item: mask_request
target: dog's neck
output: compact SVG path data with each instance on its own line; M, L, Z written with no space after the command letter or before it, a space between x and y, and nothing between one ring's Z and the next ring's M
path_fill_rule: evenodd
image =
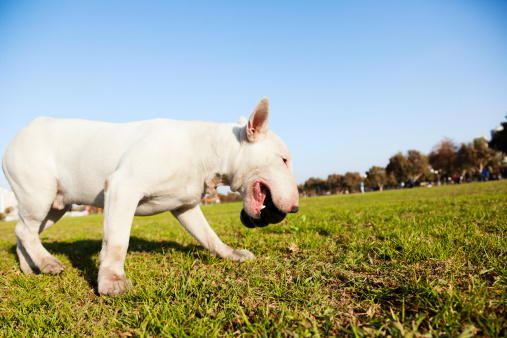
M234 176L238 166L237 161L241 148L243 127L237 124L223 123L215 123L213 131L202 135L201 142L203 153L207 154L202 160L201 164L203 167L203 173L205 173L205 193L212 195L216 192L215 189L219 186L231 186L234 180ZM231 190L235 191L232 186Z

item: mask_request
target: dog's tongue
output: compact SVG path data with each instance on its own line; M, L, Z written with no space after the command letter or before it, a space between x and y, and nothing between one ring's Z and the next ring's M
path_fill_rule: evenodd
M253 190L253 196L256 203L256 209L261 209L262 207L267 194L267 188L263 185L262 185L258 182L257 181L254 185Z

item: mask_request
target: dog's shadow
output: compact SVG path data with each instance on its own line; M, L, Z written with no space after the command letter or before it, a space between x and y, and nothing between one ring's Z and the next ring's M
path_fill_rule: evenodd
M101 250L102 240L80 240L72 242L51 242L43 243L44 247L52 254L61 254L67 256L71 263L72 267L79 270L90 286L96 290L98 286L97 282L98 272L98 254ZM135 252L166 253L173 251L178 251L197 258L202 258L202 252L205 250L201 246L193 244L185 245L185 246L173 241L150 241L133 236L130 237L128 252ZM13 245L9 251L17 257L16 250L16 245Z

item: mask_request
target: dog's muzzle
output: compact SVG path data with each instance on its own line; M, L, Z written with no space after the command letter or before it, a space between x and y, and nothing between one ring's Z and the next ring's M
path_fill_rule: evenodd
M274 224L279 223L286 217L286 213L277 209L273 202L269 189L264 200L264 206L261 210L260 218L254 218L249 215L242 209L240 213L240 217L241 221L245 226L249 228L264 227L270 224Z

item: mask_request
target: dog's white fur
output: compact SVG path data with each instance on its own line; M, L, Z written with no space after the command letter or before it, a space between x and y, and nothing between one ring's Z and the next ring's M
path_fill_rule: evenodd
M16 226L17 250L22 271L26 273L60 273L65 267L42 246L39 234L60 219L73 203L104 207L104 224L98 283L98 293L114 295L123 293L132 286L124 271L124 263L129 241L131 225L134 215L150 215L170 211L204 248L224 258L242 262L256 257L247 250L234 250L222 242L208 224L200 208L200 201L205 193L213 193L218 185L230 185L232 191L239 191L243 198L245 212L254 217L259 217L266 190L259 189L260 185L269 188L276 208L288 212L298 209L298 192L292 170L291 158L287 147L268 127L269 103L264 97L256 107L249 120L243 118L236 124L225 124L197 121L179 121L164 119L118 124L72 119L36 118L17 134L6 150L2 163L3 170L18 200L20 220Z

